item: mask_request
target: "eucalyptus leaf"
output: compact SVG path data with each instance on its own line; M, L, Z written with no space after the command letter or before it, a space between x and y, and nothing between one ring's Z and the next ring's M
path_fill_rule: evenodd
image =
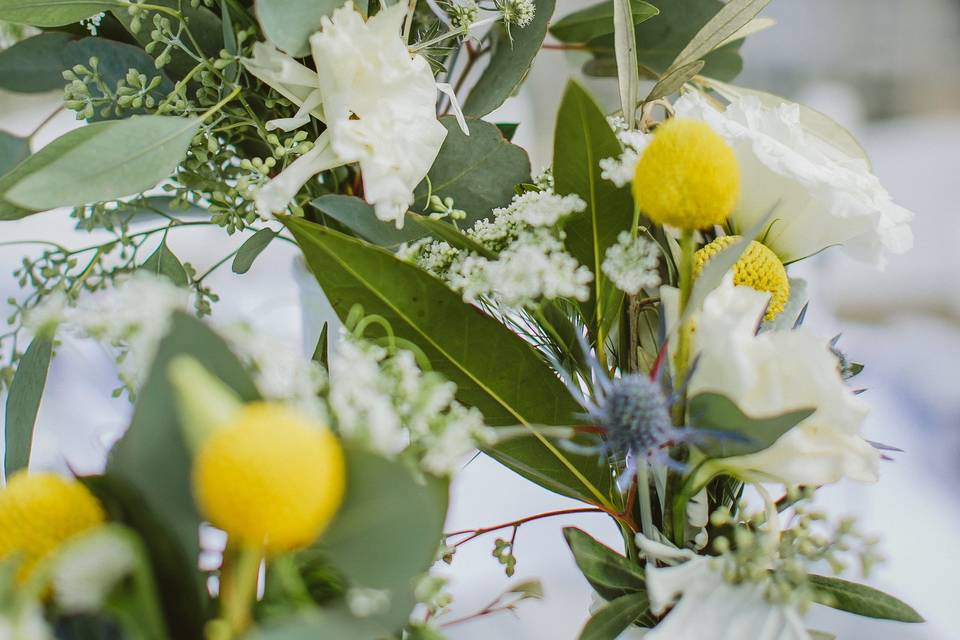
M395 248L404 242L411 242L425 235L422 229L414 225L406 225L400 230L393 223L382 221L376 217L373 207L360 198L338 194L327 194L312 201L311 205L324 216L331 218L345 229L362 239L382 247Z
M258 0L255 4L257 17L265 37L279 49L296 58L307 56L310 52L309 37L321 29L322 19L344 4L338 0Z
M583 43L614 32L614 0L607 0L567 15L550 27L550 34L559 41L567 43ZM659 14L659 9L651 4L642 0L630 0L630 6L634 24L638 24Z
M126 6L121 0L0 0L0 21L30 25L38 27L58 27L75 23L99 13Z
M241 274L247 273L252 266L257 257L262 253L276 236L276 232L268 228L261 228L242 244L234 258L232 265L232 270L234 273Z
M488 217L493 209L507 205L514 196L514 185L530 182L530 162L526 151L506 140L496 125L474 118L466 118L470 135L464 135L453 116L445 116L440 119L447 130L447 136L426 180L417 187L414 208L426 211L428 193L444 198L451 197L456 208L466 211L467 217L462 223L468 227L479 219Z
M143 263L140 268L154 275L166 277L177 286L184 287L188 285L189 279L186 270L180 261L169 248L164 238L154 252Z
M594 612L586 624L578 637L579 640L614 640L636 620L645 614L649 609L649 604L646 594L638 592L621 596L609 602Z
M0 52L0 88L13 92L26 93L45 92L64 88L65 81L61 75L65 68L62 55L64 46L74 38L70 34L61 32L44 32L26 39Z
M30 145L28 139L18 137L5 131L0 131L0 176L4 175L25 159L30 156Z
M221 0L221 17L224 48L230 55L238 55L239 46L232 18L227 0ZM222 71L225 78L231 82L236 82L240 71L239 65L235 62L230 62Z
M808 577L815 590L817 602L836 609L867 617L911 623L924 623L923 617L907 604L896 598L866 585L851 582L838 578L811 574Z
M0 189L5 200L24 210L40 211L63 206L73 206L114 199L145 191L171 175L184 156L201 119L158 116L135 116L128 119L94 123L68 132L37 152L0 180ZM6 211L0 206L0 219L5 218Z
M642 567L596 540L584 531L574 527L563 528L563 534L573 554L575 562L583 575L599 595L609 601L631 593L646 593L645 575Z
M567 234L566 244L571 253L594 273L594 285L590 301L582 306L588 324L596 334L601 322L610 327L623 292L618 293L601 269L606 250L616 242L619 233L630 228L633 218L633 204L629 189L617 187L612 183L600 177L601 170L599 164L602 159L619 156L622 149L603 112L594 100L579 84L572 80L567 85L561 103L556 123L553 168L556 192L561 195L576 194L586 202L586 210L570 217L564 228Z
M530 424L567 425L580 408L531 346L500 323L468 304L438 279L382 249L357 240L336 231L296 218L284 218L283 223L292 231L324 293L340 318L345 319L357 303L369 314L379 314L390 323L396 336L418 344L435 369L458 385L458 398L467 405L479 407L489 425ZM607 500L597 487L609 488L610 478L605 465L600 465L594 455L573 461L539 441L522 438L505 443L514 447L519 442L533 442L525 449L516 452L525 466L521 474L543 484L542 476L552 477L552 490L592 501ZM536 469L537 477L527 472Z
M814 413L816 408L805 408L787 412L778 415L758 418L746 416L732 400L720 394L705 392L697 395L690 399L688 405L689 420L695 428L708 429L718 433L717 437L711 437L697 446L711 458L720 458L752 454L766 449L788 431Z
M36 336L27 348L20 361L8 392L5 417L5 431L4 474L6 478L17 471L28 467L36 419L45 386L53 351L53 337L40 334Z
M525 27L512 29L512 42L502 30L494 31L493 46L489 63L472 89L462 107L465 114L480 117L486 115L502 105L505 100L516 93L525 78L545 38L549 24L555 8L555 0L535 0L535 14L532 22ZM494 29L501 29L495 25Z
M179 355L191 355L246 402L260 397L244 367L219 336L197 319L178 312L172 319L170 331L160 344L136 403L130 427L110 453L106 471L107 480L118 486L139 511L139 518L149 520L151 536L146 541L154 556L164 558L164 565L154 567L160 581L178 585L174 590L162 589L168 614L167 618L194 630L174 637L202 637L205 596L204 576L197 567L199 548L198 532L201 521L193 500L191 481L191 454L184 441L173 387L168 375L168 364Z

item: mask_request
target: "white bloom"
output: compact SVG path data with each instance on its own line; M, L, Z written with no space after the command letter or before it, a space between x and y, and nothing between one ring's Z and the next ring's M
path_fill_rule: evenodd
M100 612L114 587L135 569L137 562L137 552L128 536L107 525L84 535L66 545L58 555L53 566L52 582L57 602L64 611L72 614Z
M800 121L798 104L784 103L775 109L767 108L754 96L740 98L722 111L715 109L696 91L680 97L674 106L677 116L704 120L731 144L739 161L742 181L740 202L730 218L736 230L750 229L770 211L774 211L773 220L763 240L784 262L796 261L835 245L842 245L847 253L856 259L883 267L888 254L902 253L911 248L913 240L909 224L913 214L895 203L862 159L851 157L803 128Z
M624 149L619 157L601 159L599 163L601 170L601 178L611 181L619 188L631 183L636 172L636 166L644 149L652 138L650 134L626 128L626 124L622 117L607 117L609 122Z
M802 327L796 330L773 330L754 334L770 295L750 288L734 285L729 273L722 284L707 296L696 320L693 351L700 358L689 383L689 395L710 391L727 396L747 415L758 417L774 415L803 408L816 408L815 412L781 437L769 448L753 454L723 459L723 464L733 470L760 474L787 484L820 485L835 482L845 477L861 481L876 481L878 474L879 452L858 435L868 410L866 404L844 383L828 342ZM677 289L663 287L660 292L669 313L677 308Z
M244 60L246 68L301 107L295 117L271 122L272 127L288 130L307 124L311 114L328 125L313 151L296 161L266 186L257 199L257 208L263 218L285 209L298 190L314 175L337 165L358 162L363 175L365 196L381 220L394 221L401 228L406 211L414 201L413 190L427 174L445 138L446 130L437 118L435 110L438 89L447 90L435 82L429 63L422 56L410 54L400 34L407 6L398 2L365 21L349 2L322 20L322 30L309 38L317 73L265 45L259 45L252 59ZM461 127L466 132L466 124L460 116Z
M390 592L386 590L373 589L367 588L353 587L347 590L345 597L349 610L355 617L364 618L389 611L391 601Z
M503 209L497 209L494 213L495 218L498 214L509 216L530 226L551 226L571 215L585 210L586 204L580 197L574 194L563 196L557 195L553 191L529 191L514 197L510 205Z
M498 5L503 14L503 20L508 24L512 24L522 28L528 26L533 20L535 13L535 5L533 0L499 0Z
M631 237L630 232L624 231L619 234L617 243L608 248L601 266L603 271L619 289L634 296L645 288L653 288L659 286L661 282L658 270L659 249L656 243L643 236Z

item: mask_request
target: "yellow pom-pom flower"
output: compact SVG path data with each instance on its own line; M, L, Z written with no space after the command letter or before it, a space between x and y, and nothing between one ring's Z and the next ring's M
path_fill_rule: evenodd
M642 211L655 223L690 230L700 229L723 223L733 210L739 197L740 179L739 168L733 149L703 121L689 119L670 119L659 125L637 164L633 187L635 201Z
M0 561L16 555L20 561L17 577L20 582L25 581L33 571L37 563L57 550L62 544L75 535L101 525L105 519L105 513L97 498L80 482L51 473L38 473L30 474L22 471L11 476L6 487L0 491Z
M753 240L734 265L734 284L752 287L757 290L770 293L771 297L765 316L765 320L772 320L783 310L789 299L790 286L785 267L773 251L759 242ZM699 275L705 266L712 258L723 250L739 241L742 237L733 235L719 237L696 252L695 256L694 275Z
M279 405L259 402L245 405L230 423L214 433L204 442L195 461L193 481L195 496L202 511L212 524L226 531L230 538L245 546L256 547L274 553L295 549L312 543L332 520L342 501L345 489L345 461L340 444L330 431Z

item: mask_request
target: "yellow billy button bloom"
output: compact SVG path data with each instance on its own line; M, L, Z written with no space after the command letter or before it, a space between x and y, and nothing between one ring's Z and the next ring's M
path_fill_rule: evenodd
M760 291L770 293L771 297L764 318L770 321L782 312L789 299L790 286L785 267L773 251L757 241L753 240L735 264L733 280L735 285L747 286ZM695 256L694 275L698 276L710 260L723 250L739 241L742 237L733 235L719 237L696 252Z
M80 533L101 525L105 519L105 513L96 497L80 482L51 473L36 473L32 474L22 471L11 476L6 487L0 491L0 561L17 555L21 563L16 577L23 583L32 572L38 562L52 554L67 540Z
M690 119L670 119L659 125L637 164L633 185L633 192L636 204L655 223L687 230L700 229L723 223L733 210L739 197L740 177L736 156L728 143L704 122Z
M195 495L202 511L213 525L224 530L232 540L244 546L264 549L267 553L277 553L305 546L313 542L332 520L342 501L345 489L345 462L340 444L330 431L277 404L258 402L242 406L232 420L207 438L195 459L193 483Z

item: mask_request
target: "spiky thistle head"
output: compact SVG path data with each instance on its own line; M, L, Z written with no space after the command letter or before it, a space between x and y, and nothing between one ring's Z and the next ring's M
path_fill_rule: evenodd
M602 396L596 398L596 403L588 409L590 416L605 433L606 439L605 447L611 454L648 459L663 452L676 438L675 429L671 421L669 401L659 383L642 374L630 374L605 384Z

